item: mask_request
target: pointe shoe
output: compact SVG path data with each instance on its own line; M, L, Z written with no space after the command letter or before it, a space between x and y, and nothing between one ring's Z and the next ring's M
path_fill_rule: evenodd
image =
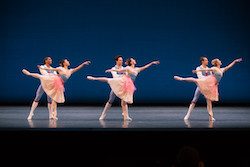
M54 116L51 118L54 120L58 120L58 117Z
M178 76L174 76L175 81L176 80L183 81L183 78L182 78Z
M184 118L184 120L188 120L189 118L189 116L187 114Z
M27 120L31 120L33 116L33 114L29 114L28 118L27 119Z
M27 75L30 75L30 72L25 69L23 69L22 72Z
M212 120L210 118L209 121L217 121L215 119L215 118L212 118Z
M132 117L131 119L128 115L127 117L124 117L124 121L132 121Z
M95 80L95 78L91 76L87 76L87 79L90 80Z
M99 119L99 120L103 120L105 118L106 114L102 114Z
M216 121L214 117L209 116L209 121Z

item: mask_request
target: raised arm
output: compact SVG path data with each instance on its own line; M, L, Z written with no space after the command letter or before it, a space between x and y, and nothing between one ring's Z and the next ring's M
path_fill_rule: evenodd
M241 62L242 60L242 58L240 58L233 61L233 62L224 68L224 72L225 71L229 69L237 62Z
M140 68L140 71L144 70L154 64L160 64L160 61L154 61Z
M84 65L88 65L92 62L90 61L86 61L77 67L73 69L72 68L72 73L76 72L77 71L83 67Z

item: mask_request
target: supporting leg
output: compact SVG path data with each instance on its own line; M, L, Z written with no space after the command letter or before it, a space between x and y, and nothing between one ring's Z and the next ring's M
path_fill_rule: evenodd
M207 100L207 108L209 115L209 121L215 121L214 117L213 119L212 105L212 101L208 99Z
M36 96L32 104L29 116L28 116L27 120L31 120L34 114L35 109L36 109L41 98L44 92L43 87L42 89L42 85L40 85L37 90L36 92Z
M52 102L53 102L52 98L50 98L47 94L47 99L49 114L49 119L52 119L53 117L53 109Z
M184 116L184 120L188 120L192 111L194 108L196 104L196 103L198 100L201 93L199 87L197 87L195 91L194 96L190 105L187 113L185 117Z
M107 110L111 107L113 102L114 102L116 96L114 92L111 90L110 93L108 102L106 104L101 116L100 116L99 120L103 120L105 118Z
M127 121L131 121L133 120L129 117L128 112L128 107L126 102L122 100L121 101L121 107L122 105L123 114L122 115L124 116L124 120Z
M195 102L191 102L191 103L189 107L188 111L185 117L184 116L184 120L188 120L190 116L191 112L194 108L196 103Z
M52 119L53 117L53 111L52 113L53 109L52 104L51 102L48 102L48 106L49 114L49 119Z
M107 102L101 115L99 119L99 120L103 120L105 118L107 110L112 106L112 103Z
M57 101L56 103L53 99L52 103L53 109L54 111L52 119L57 120L58 120L57 115Z
M34 114L33 113L36 108L37 108L38 104L38 102L37 101L33 101L29 115L27 119L27 120L31 120Z

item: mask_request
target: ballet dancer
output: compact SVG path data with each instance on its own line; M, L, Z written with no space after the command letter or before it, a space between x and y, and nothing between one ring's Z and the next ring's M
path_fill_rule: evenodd
M34 110L36 109L41 98L44 93L44 91L41 84L40 85L37 90L36 92L36 96L32 104L30 112L28 117L27 120L31 120L34 114ZM46 57L45 56L44 61L45 64L40 67L47 68L53 68L50 65L52 64L52 60L51 57ZM52 100L47 94L47 99L49 114L49 119L53 118L52 117ZM40 73L43 75L57 75L57 72L55 71L49 71L40 69Z
M96 80L106 82L109 84L112 90L115 94L115 95L121 99L121 104L123 109L125 108L126 103L132 104L133 102L133 94L136 89L134 85L134 82L139 72L143 71L144 70L154 64L158 64L161 62L157 61L154 61L142 67L135 67L136 63L136 60L132 58L128 58L130 59L127 59L126 63L128 66L122 69L111 69L104 71L107 72L113 72L111 71L120 72L125 72L128 74L122 77L116 78L97 77L87 76L87 79L92 80ZM123 112L124 120L130 120L132 119L128 116L128 112L127 110L123 110Z
M115 93L111 89L110 93L109 98L100 117L99 120L103 120L105 118L107 110L112 106L112 104L114 101L116 97ZM122 69L125 68L121 65L123 65L123 59L121 55L118 55L114 57L116 65L111 69ZM118 78L123 76L126 75L126 72L122 71L122 72L111 71L111 73L113 77L114 78ZM124 107L123 105L121 106L126 108L123 108L123 112L124 110L128 110L128 107L126 103ZM131 120L133 119L129 118L127 119L131 119Z
M38 65L38 68L43 70L54 71L58 72L59 74L60 75L47 76L41 75L37 73L31 73L25 69L22 70L23 73L32 77L40 79L41 83L42 86L46 94L54 100L52 102L53 112L54 110L53 114L52 119L57 120L57 103L63 103L65 102L64 93L65 89L64 88L64 83L68 80L71 75L72 74L80 69L85 65L88 65L92 62L88 61L87 61L78 66L79 67L69 69L70 64L68 60L66 59L64 59L60 61L60 65L62 66L55 68L44 68Z
M212 105L212 101L219 101L218 95L219 97L218 89L218 85L220 81L223 76L223 73L229 69L237 62L241 62L242 60L242 58L234 60L232 63L227 66L223 68L221 68L222 63L221 62L218 58L212 60L212 65L214 65L214 67L205 69L194 70L191 72L196 73L200 71L212 71L213 73L214 74L200 79L192 78L193 77L183 78L178 76L174 76L174 79L181 81L187 81L196 83L199 88L201 93L204 95L207 100L207 108L209 115L209 120L211 121L215 121L214 117L213 119Z
M196 104L196 103L198 100L201 93L199 88L198 85L195 91L194 96L192 100L188 109L188 111L185 117L184 116L184 120L188 120L190 116L191 112L194 108ZM207 67L208 63L208 59L205 57L200 57L200 59L201 65L196 68L196 70L205 69L209 68ZM200 79L206 76L212 75L212 72L210 71L199 71L196 73L198 78Z

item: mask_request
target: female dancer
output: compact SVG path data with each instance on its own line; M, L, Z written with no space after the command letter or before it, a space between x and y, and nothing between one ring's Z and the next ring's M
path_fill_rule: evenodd
M37 73L31 73L25 69L21 70L24 74L32 76L32 77L40 79L41 83L42 86L47 95L53 99L52 103L53 111L54 109L53 117L50 118L53 119L57 120L57 103L64 103L65 100L64 95L64 86L63 84L68 80L72 73L76 72L77 71L83 67L84 65L88 65L92 62L88 61L87 61L75 68L69 69L68 68L70 64L68 60L66 59L64 59L60 61L60 63L61 67L53 68L44 68L40 66L38 66L39 69L51 71L55 71L59 73L59 75L47 76L41 75Z
M193 73L196 73L200 71L211 71L215 74L200 79L192 78L193 77L183 78L178 76L174 76L174 79L178 80L183 81L195 82L200 89L201 93L204 95L207 100L207 108L209 115L209 120L211 121L215 121L214 117L213 119L212 105L212 101L217 101L219 100L218 95L219 95L218 90L218 85L220 81L223 76L223 73L233 66L236 62L241 62L242 60L241 58L239 59L234 60L233 62L224 68L220 68L220 67L222 64L220 60L216 58L217 59L212 60L212 65L213 63L214 67L205 69L193 70Z
M128 115L128 110L124 110L126 106L126 103L132 104L133 102L133 94L136 89L133 82L134 82L138 74L138 73L154 64L158 64L161 62L157 61L154 61L142 67L135 67L136 62L135 59L131 58L130 58L128 59L127 59L126 63L128 66L122 69L111 69L104 71L107 72L115 71L117 72L126 71L127 73L127 75L117 78L96 77L88 76L87 79L92 80L96 80L106 82L109 84L112 90L115 94L115 95L121 99L121 103L123 110L124 121L125 120L132 120Z

